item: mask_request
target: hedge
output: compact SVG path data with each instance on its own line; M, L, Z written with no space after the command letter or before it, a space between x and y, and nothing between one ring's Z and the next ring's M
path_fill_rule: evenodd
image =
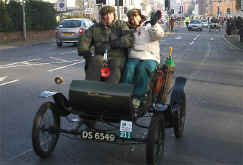
M26 26L28 31L29 30L46 30L53 29L55 28L57 24L56 19L56 12L53 7L53 4L46 2L30 0L27 0L25 4ZM23 15L21 3L14 1L10 1L10 3L9 4L1 5L0 8L0 31L22 31L23 27Z

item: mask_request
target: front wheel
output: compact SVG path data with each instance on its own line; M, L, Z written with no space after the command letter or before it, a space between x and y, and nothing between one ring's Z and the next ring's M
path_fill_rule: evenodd
M52 152L54 150L58 140L59 136L59 134L55 132L55 129L59 129L60 127L60 117L55 113L54 108L55 110L55 105L51 102L46 102L40 106L39 110L35 116L33 123L32 134L32 142L33 148L36 154L42 158L47 158Z
M160 165L160 163L163 158L164 150L165 132L165 123L164 114L162 113L156 113L152 118L150 126L149 131L147 138L146 151L146 157L147 165Z
M184 92L178 92L173 98L172 96L171 104L171 108L173 119L174 131L174 135L175 133L176 138L181 138L183 136L184 130L185 121L186 111L186 97Z
M63 43L61 42L56 42L57 46L58 47L62 47Z

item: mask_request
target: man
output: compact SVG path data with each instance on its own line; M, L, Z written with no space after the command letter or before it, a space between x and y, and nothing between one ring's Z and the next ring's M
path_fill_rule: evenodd
M187 30L190 22L190 18L191 17L187 16L184 21L186 25L187 28Z
M86 61L85 67L86 75L86 80L97 80L97 81L101 80L100 71L103 65L104 55L105 51L108 50L108 54L109 66L111 73L106 82L111 83L120 83L121 73L124 67L125 61L126 61L127 49L131 47L133 43L133 37L131 33L129 33L129 28L125 22L120 21L116 21L115 8L111 6L105 6L99 12L101 19L99 23L95 24L86 31L80 38L80 44L78 48L78 52L79 56L83 56ZM90 51L90 47L94 47L95 54L93 57Z
M159 40L164 36L164 32L161 26L157 23L161 17L161 12L157 10L156 14L153 14L151 21L145 23L145 16L142 15L140 9L131 9L127 14L128 18L130 27L134 31L133 36L134 34L134 44L130 51L128 56L128 60L126 66L123 76L122 82L126 83L135 84L134 97L133 102L134 108L139 108L140 104L145 102L145 96L148 91L148 87L152 73L154 72L160 62L160 51Z
M174 31L174 27L176 20L175 22L175 18L171 17L170 22L170 31L173 32Z

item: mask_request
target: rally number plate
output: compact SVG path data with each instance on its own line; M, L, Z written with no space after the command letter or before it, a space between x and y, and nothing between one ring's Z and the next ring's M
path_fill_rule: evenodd
M81 139L91 140L107 142L114 142L116 140L115 135L116 134L108 133L100 132L86 131L82 131L81 134Z

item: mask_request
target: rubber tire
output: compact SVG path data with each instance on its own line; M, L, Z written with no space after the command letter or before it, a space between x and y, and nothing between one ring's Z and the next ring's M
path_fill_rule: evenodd
M63 43L61 42L56 42L57 46L58 47L62 47Z
M42 158L46 158L50 156L52 152L55 148L56 145L59 138L59 134L56 134L56 136L52 137L51 141L52 139L51 146L47 148L49 149L46 151L42 150L41 146L40 137L39 139L40 131L40 123L43 118L43 115L48 111L46 110L51 109L54 119L54 127L58 129L59 127L60 129L60 117L55 113L54 108L54 103L50 102L46 102L42 104L39 109L35 116L33 123L32 132L32 142L33 148L36 154Z
M147 165L160 165L160 163L163 158L165 145L164 146L165 136L165 121L163 112L159 112L154 114L151 120L151 122L147 138L146 149L146 159ZM158 132L160 133L159 135L160 142L162 146L160 146L160 153L156 153L156 156L154 153L156 149L156 135ZM160 159L156 160L156 157ZM157 150L156 152L158 152ZM160 130L160 132L159 131Z
M174 127L173 127L176 138L180 138L183 137L185 121L186 113L186 97L184 92L180 92L177 95L172 97L171 102L171 106L172 108L176 105L179 105L180 107L180 113L179 113L176 111L175 110L174 113L172 109L173 122Z

